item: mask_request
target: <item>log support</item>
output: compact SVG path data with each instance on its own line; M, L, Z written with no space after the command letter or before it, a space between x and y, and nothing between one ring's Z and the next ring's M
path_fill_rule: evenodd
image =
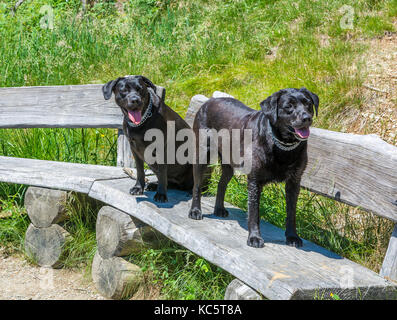
M55 268L60 267L60 259L62 252L62 248L69 236L68 232L57 224L66 219L65 204L67 197L67 192L65 191L34 187L29 187L25 195L25 206L31 222L26 232L25 241L25 250L27 255L39 265L45 267L51 267Z
M138 289L143 279L143 275L141 269L137 266L121 258L138 251L147 246L156 246L161 239L161 235L153 229L138 220L119 210L109 206L101 207L101 209L98 214L96 227L97 251L92 264L92 277L98 291L104 296L111 299L123 299L131 297Z
M262 296L256 291L250 287L248 286L238 279L234 279L228 286L226 289L224 299L227 300L262 300Z

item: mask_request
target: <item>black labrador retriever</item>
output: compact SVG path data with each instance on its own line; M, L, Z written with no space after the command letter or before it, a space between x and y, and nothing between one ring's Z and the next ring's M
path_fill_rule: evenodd
M124 116L123 129L130 143L131 149L136 163L137 175L136 185L130 190L130 194L135 195L143 194L145 183L144 162L146 162L150 168L156 175L158 179L157 192L153 199L158 202L167 202L167 187L170 187L183 190L191 190L193 183L192 164L187 163L183 164L173 163L167 164L167 121L174 123L176 133L181 129L190 129L189 125L156 94L156 87L149 79L143 76L127 76L118 78L107 83L102 88L104 97L107 101L115 93L115 101L122 111ZM154 153L158 152L162 152L164 161L159 161L151 163L145 160L145 150L152 142L151 140L145 141L145 133L150 129L156 129L160 130L164 138L164 142L162 150L155 150ZM184 142L174 140L175 148Z
M252 155L251 168L247 175L248 189L248 229L249 233L247 245L258 248L264 246L264 241L261 237L259 223L259 204L261 192L264 185L271 182L280 182L285 181L287 211L286 226L286 243L291 246L302 247L302 241L296 233L296 207L298 195L300 191L300 180L307 163L307 142L314 113L313 105L317 116L319 101L318 96L305 88L298 89L288 88L276 92L260 103L261 111L251 109L238 100L231 98L213 98L207 101L196 114L193 126L194 132L198 140L200 129L214 129L218 132L222 129L250 129L252 133ZM200 201L203 176L208 173L208 166L197 161L193 166L194 183L192 205L188 216L193 219L202 219L201 205ZM238 166L230 160L229 164L222 164L222 172L218 187L214 212L215 216L226 217L228 213L224 206L224 198L227 185L234 174L234 169ZM218 153L222 158L222 147L218 144ZM238 142L242 146L242 137Z

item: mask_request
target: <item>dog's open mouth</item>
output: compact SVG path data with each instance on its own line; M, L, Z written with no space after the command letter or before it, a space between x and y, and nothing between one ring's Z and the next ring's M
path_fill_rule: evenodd
M141 111L139 110L135 110L133 111L128 111L128 117L134 124L138 124L140 123L142 118Z
M309 127L297 128L292 127L288 126L289 130L293 133L298 140L307 140L310 134L310 130Z
M309 136L310 135L310 131L309 127L305 127L307 128L294 128L294 133L298 138L306 140Z

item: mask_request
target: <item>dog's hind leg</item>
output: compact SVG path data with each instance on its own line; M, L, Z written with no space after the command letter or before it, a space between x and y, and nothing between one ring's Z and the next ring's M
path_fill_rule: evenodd
M222 164L222 172L221 177L219 181L217 190L216 201L214 211L214 215L216 216L223 217L227 217L229 212L225 209L224 204L224 199L227 186L229 182L233 176L234 172L233 168L230 165L226 164Z
M202 220L201 201L201 194L204 188L204 183L208 182L208 173L211 172L208 165L210 163L209 158L210 155L209 140L207 136L207 145L200 145L200 143L196 143L196 155L195 162L193 165L193 178L194 182L192 196L192 203L191 208L189 211L188 217L195 220ZM196 127L195 133L197 141L200 141L198 132ZM204 164L201 160L200 156L203 156L206 161ZM195 120L197 122L197 115Z
M205 174L207 170L207 164L194 164L193 167L193 172L194 182L192 200L192 205L188 215L190 219L200 220L202 219L201 204L201 193L203 185L205 178Z

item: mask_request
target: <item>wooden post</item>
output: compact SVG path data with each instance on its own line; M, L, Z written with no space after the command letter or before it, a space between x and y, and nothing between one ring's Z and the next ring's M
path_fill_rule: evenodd
M390 280L397 281L397 224L396 224L393 231L385 257L382 266L380 273L380 275Z
M164 87L158 86L156 84L156 93L160 98L163 102L165 99L166 89Z
M135 164L128 139L121 128L118 131L117 152L117 166L122 167L134 168Z
M103 296L113 299L119 299L131 297L138 289L143 277L142 273L139 267L121 258L143 248L146 245L156 245L161 238L159 233L142 222L119 210L109 206L105 206L99 210L96 227L96 236L98 249L92 264L92 277L97 289Z
M39 266L51 267L55 268L60 267L60 257L62 252L62 248L70 234L56 223L63 221L66 217L64 205L67 198L67 191L62 191L36 187L29 187L25 195L25 204L31 223L26 232L25 241L25 248L27 255L31 257Z
M197 112L200 108L208 99L206 96L200 94L198 95L193 96L191 100L187 111L184 119L188 124L191 128L193 126L193 122L196 114Z

